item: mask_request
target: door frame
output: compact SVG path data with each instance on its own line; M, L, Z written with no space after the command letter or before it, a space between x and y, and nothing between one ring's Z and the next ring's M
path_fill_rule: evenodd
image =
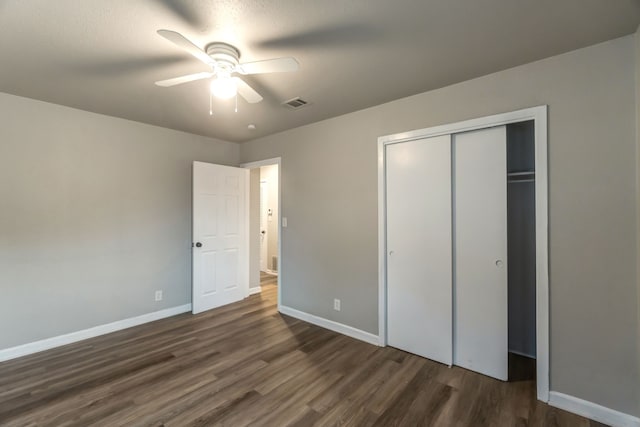
M377 142L378 158L378 287L379 346L387 346L387 279L386 256L387 251L386 240L386 200L385 187L386 169L385 146L420 139L442 135L451 134L533 120L535 132L535 175L536 255L536 373L537 399L544 402L549 402L549 295L548 240L548 135L547 127L548 106L543 105L535 107L411 131L379 137Z
M276 165L278 166L278 219L278 235L277 250L278 256L277 267L277 308L280 313L282 302L282 287L284 283L283 279L282 262L282 242L283 238L282 227L282 161L281 157L276 157L257 161L242 163L239 167L247 169L255 169L263 166ZM247 209L247 214L248 216L249 209Z

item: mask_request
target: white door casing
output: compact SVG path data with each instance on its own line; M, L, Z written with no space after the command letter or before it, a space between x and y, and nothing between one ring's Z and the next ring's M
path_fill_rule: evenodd
M387 329L389 345L450 365L452 361L452 304L451 193L451 144L448 135L386 146L387 246Z
M245 169L199 162L193 162L193 269L192 310L194 314L240 300L248 295L248 224L247 205L248 187L248 170Z
M452 135L454 215L453 233L454 295L454 364L504 381L508 380L508 327L507 224L507 176L506 153L506 126L490 128Z

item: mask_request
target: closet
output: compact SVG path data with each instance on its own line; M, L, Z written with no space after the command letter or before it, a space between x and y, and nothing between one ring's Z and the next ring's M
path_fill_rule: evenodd
M456 365L503 380L508 380L509 351L534 357L536 329L535 314L535 154L533 121L529 121L389 144L385 145L386 281L387 344L450 365Z
M508 254L509 263L508 276L508 296L509 352L530 358L536 358L536 267L535 168L535 133L533 120L507 125L507 159L508 175L507 184Z

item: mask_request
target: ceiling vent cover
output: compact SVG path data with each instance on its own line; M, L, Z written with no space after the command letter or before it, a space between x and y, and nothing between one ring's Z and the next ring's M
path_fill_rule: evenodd
M299 97L298 97L291 99L284 102L281 104L284 106L291 109L299 109L305 106L309 105L309 103Z

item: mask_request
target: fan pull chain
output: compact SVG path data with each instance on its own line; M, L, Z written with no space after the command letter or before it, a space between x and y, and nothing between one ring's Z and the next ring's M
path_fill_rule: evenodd
M209 107L210 107L209 111L209 115L211 116L213 115L212 106L212 95L210 92L209 101L210 101L209 104L210 104Z

